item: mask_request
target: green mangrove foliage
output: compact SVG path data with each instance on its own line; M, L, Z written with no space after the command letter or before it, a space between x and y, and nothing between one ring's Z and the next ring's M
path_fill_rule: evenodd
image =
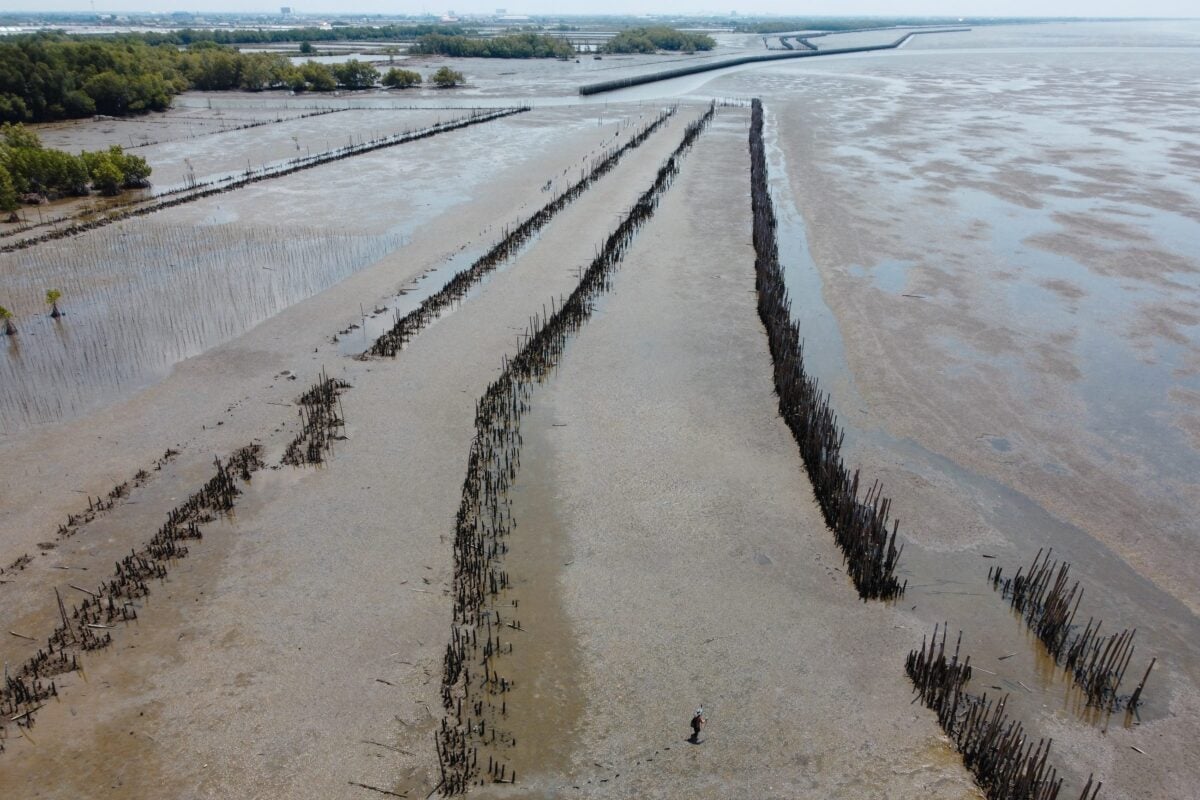
M430 81L440 88L451 88L465 81L462 73L443 66L430 76Z
M422 81L421 75L416 71L405 69L392 68L383 76L382 83L385 87L404 89L419 85Z
M570 43L561 38L535 33L508 34L491 38L473 38L462 35L448 35L436 33L421 36L411 48L411 52L418 54L439 55L455 57L473 57L511 59L574 57L575 49Z
M604 53L654 53L661 50L672 51L707 51L715 47L716 43L713 38L705 34L685 32L663 26L654 26L627 29L619 33L604 45Z
M379 71L369 63L354 59L341 63L332 65L331 69L339 85L348 89L363 89L373 87L380 77Z
M14 315L11 311L0 305L0 322L4 322L4 334L10 336L18 334L18 330L12 320Z
M86 195L93 190L113 196L124 189L147 186L151 170L145 159L124 153L121 147L115 146L103 151L83 152L78 155L43 147L37 135L20 124L4 123L0 128L0 210L10 212L17 208L21 197L27 195L43 196Z
M243 53L203 40L182 51L173 44L151 45L136 36L81 40L54 34L9 37L0 43L0 121L23 122L83 117L99 114L117 116L165 110L175 95L190 88L205 90L239 90L289 89L295 91L329 91L340 85L350 89L372 86L379 76L369 64L358 62L329 66L311 62L295 66L283 54Z

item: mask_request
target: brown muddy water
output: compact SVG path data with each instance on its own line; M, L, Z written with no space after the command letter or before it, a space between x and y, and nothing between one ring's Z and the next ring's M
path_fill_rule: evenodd
M557 423L534 390L531 411L521 423L525 446L538 455L524 464L509 494L516 531L508 540L509 549L504 562L513 584L490 605L505 618L519 618L521 631L505 630L513 651L498 658L496 668L503 674L515 677L516 685L506 695L509 713L497 723L506 731L519 735L517 746L493 745L486 755L497 757L519 776L561 773L568 764L582 734L579 726L584 704L578 689L582 677L578 635L565 609L560 582L560 572L572 562L565 529L554 493L555 467L546 438Z

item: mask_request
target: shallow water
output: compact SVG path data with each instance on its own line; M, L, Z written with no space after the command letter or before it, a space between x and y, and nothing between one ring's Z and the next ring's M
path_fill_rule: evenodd
M75 416L163 377L176 362L226 341L293 304L340 281L401 245L400 237L335 234L322 230L239 225L163 226L142 222L115 225L78 237L0 256L0 269L7 275L6 290L18 308L35 308L47 286L60 289L65 316L55 321L45 314L21 319L19 335L8 338L0 358L0 432L13 432L34 424Z
M1155 582L1176 557L1194 565L1200 543L1188 521L1196 501L1200 443L1185 425L1198 385L1200 282L1193 242L1200 241L1200 180L1188 140L1198 124L1193 97L1195 65L1171 50L1138 49L1138 62L1088 59L1096 42L1066 53L1032 47L1030 36L1005 53L970 52L773 69L755 76L768 110L768 152L783 261L811 372L819 377L847 429L846 457L894 496L909 538L901 564L911 588L901 602L929 625L945 621L965 632L964 648L985 671L971 682L977 691L1013 691L1011 711L1039 732L1066 731L1068 749L1082 749L1087 738L1071 719L1098 727L1134 724L1133 718L1098 716L984 580L989 566L1002 566L1009 577L1042 546L1052 546L1086 589L1081 614L1104 619L1107 633L1138 626L1138 645L1122 689L1131 692L1152 655L1159 658L1141 713L1142 722L1167 721L1187 706L1200 665L1200 623L1183 594ZM979 421L977 449L901 416L914 406L890 399L920 394L929 413ZM1136 501L1142 521L1132 554L1106 511ZM1118 501L1095 490L1114 474L1129 493ZM905 376L907 383L884 388L863 366ZM743 90L750 76L720 81L713 92ZM1020 463L1029 483L1012 480L1012 463ZM996 396L975 394L976 379ZM821 214L825 203L841 209L838 215ZM870 336L856 328L877 323Z
M22 251L0 255L0 274L5 274L4 303L16 314L20 335L0 343L0 432L13 433L34 425L68 419L123 398L165 376L175 363L233 338L292 305L330 287L385 256L401 252L425 224L470 198L473 191L513 164L524 163L567 133L588 132L580 144L578 168L583 169L627 128L644 123L652 111L635 108L593 115L549 113L552 120L528 121L523 114L450 132L451 151L436 137L369 153ZM515 204L480 230L463 230L420 291L435 291L473 255L499 238L502 227L519 221L532 210L525 203ZM337 135L339 118L370 121L372 112L350 112L218 135L208 139L253 140L267 130L268 148L288 141L285 129ZM366 321L380 330L390 324L395 310L414 307L422 294L363 298L364 313L385 310ZM65 318L55 324L44 316L43 295L48 287L62 290ZM557 175L546 175L546 200L576 177L573 164ZM347 352L364 339L358 328L342 344ZM393 124L406 127L415 118L410 113L397 115ZM330 337L352 320L328 321ZM447 115L428 111L415 114L429 123ZM184 141L169 151L176 157L192 143ZM207 142L202 151L221 157Z

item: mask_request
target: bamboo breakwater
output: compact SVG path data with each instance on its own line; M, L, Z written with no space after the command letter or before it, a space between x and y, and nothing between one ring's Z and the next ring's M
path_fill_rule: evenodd
M898 49L916 35L940 33L969 32L971 28L944 28L944 29L909 32L890 43L846 48L797 50L745 56L714 62L695 64L654 73L642 74L581 86L578 91L580 95L586 96L674 78L758 62L767 62L787 59L804 58L860 53Z
M997 700L989 700L987 695L975 696L964 689L971 676L970 657L960 662L961 631L950 659L946 655L947 629L942 627L940 643L936 626L931 640L923 638L921 648L908 653L905 668L917 694L925 705L936 712L940 724L989 800L1057 800L1063 788L1063 780L1048 763L1052 740L1040 739L1036 745L1025 734L1021 724L1009 719L1006 713L1008 694ZM1079 800L1095 800L1102 784L1089 775Z
M1053 550L1039 550L1025 575L1020 567L1013 578L1002 578L1002 568L989 569L988 580L1023 618L1058 665L1071 674L1075 683L1085 694L1088 705L1112 712L1124 708L1134 713L1140 703L1145 684L1156 661L1152 659L1140 683L1131 695L1121 695L1119 689L1134 652L1133 640L1137 630L1124 630L1103 639L1100 635L1101 621L1090 617L1083 631L1073 624L1084 593L1077 580L1068 588L1070 563L1050 561Z
M231 511L241 490L238 483L249 483L252 473L264 467L261 445L252 444L233 452L225 462L215 458L215 473L202 488L168 513L167 519L147 544L116 562L113 576L93 590L71 586L88 595L82 602L69 610L59 591L55 591L60 621L49 637L46 646L12 672L6 667L0 694L0 752L4 751L5 722L13 722L25 730L33 726L36 711L50 699L59 696L55 676L80 669L80 657L83 653L107 647L112 641L111 630L123 623L137 620L137 600L150 593L149 580L166 578L169 561L188 556L187 541L201 539L203 534L200 526L214 520L215 515Z
M114 486L108 493L106 499L98 496L93 500L89 495L87 510L68 514L66 522L58 526L57 535L64 538L74 535L77 531L100 515L111 510L120 502L128 497L131 490L142 487L151 477L150 473L143 469L139 469L132 478ZM175 457L179 454L176 450L168 448L161 457L154 462L154 471L158 472Z
M284 176L362 154L431 137L443 133L529 111L529 106L486 112L472 112L467 118L439 124L415 131L387 136L341 147L314 155L291 159L274 168L265 168L257 172L249 170L232 179L213 184L198 183L180 190L180 194L81 222L74 223L0 247L0 254L29 248L42 243L77 235L121 221L146 215L218 194L239 189L251 184Z
M301 430L287 446L281 460L282 464L296 466L322 463L326 453L331 452L333 440L345 438L345 415L341 405L340 395L342 390L350 388L350 383L332 378L322 369L318 381L297 399Z
M463 298L471 288L528 242L559 213L617 165L624 156L641 145L676 113L677 107L671 105L619 148L612 148L594 160L590 171L578 181L512 229L507 230L502 239L468 268L456 274L437 292L425 300L413 311L402 317L396 316L392 328L376 339L365 355L395 357L410 339L434 320L447 308Z
M761 101L753 100L750 139L754 247L759 316L767 332L780 413L796 441L825 521L842 551L849 575L862 599L892 599L903 595L908 581L902 585L894 574L903 548L895 546L899 521L893 521L889 532L890 499L883 497L879 482L874 483L860 500L860 474L847 471L840 454L844 436L828 398L821 390L817 380L805 372L803 361L803 342L792 309L778 255L776 235L777 224L770 195L763 135L763 113Z
M318 116L348 111L348 108L329 108L289 117L277 117L272 120L256 120L233 126L219 128L218 130L206 131L181 137L158 140L149 140L132 143L123 149L127 151L160 144L197 139L202 137L250 129L270 125L286 123ZM169 125L171 121L163 121L162 124ZM223 122L229 118L222 118ZM143 123L148 120L139 120Z
M717 107L711 104L705 115L687 126L681 141L658 172L652 185L641 195L608 238L567 299L551 304L550 312L530 318L523 345L512 359L505 358L501 374L486 390L476 405L476 433L470 450L461 503L455 521L453 623L444 658L442 697L446 714L435 736L441 774L440 791L445 796L463 793L474 784L516 782L516 774L503 754L518 744L516 738L502 726L513 681L500 673L502 656L513 651L510 636L520 635L521 623L515 616L518 600L511 602L512 618L506 619L488 602L506 592L510 578L502 566L509 535L516 527L507 493L520 470L521 420L529 408L534 386L546 379L557 365L568 340L590 317L597 297L610 289L611 277L640 228L652 217L660 200L679 172L681 159L712 120ZM480 748L485 750L486 761L480 761Z

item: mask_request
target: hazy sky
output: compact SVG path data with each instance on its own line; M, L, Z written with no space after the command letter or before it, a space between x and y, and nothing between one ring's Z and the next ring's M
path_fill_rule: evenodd
M1200 11L1195 0L958 0L906 0L897 3L884 0L847 0L843 2L787 2L783 0L748 0L744 5L732 0L684 0L675 3L664 0L491 0L433 0L426 2L403 0L0 0L0 11L45 11L49 10L113 12L130 11L210 11L275 12L282 4L290 4L299 13L358 12L398 14L445 13L451 9L458 13L490 13L502 6L511 14L635 13L720 13L802 15L882 15L993 16L1199 16Z

